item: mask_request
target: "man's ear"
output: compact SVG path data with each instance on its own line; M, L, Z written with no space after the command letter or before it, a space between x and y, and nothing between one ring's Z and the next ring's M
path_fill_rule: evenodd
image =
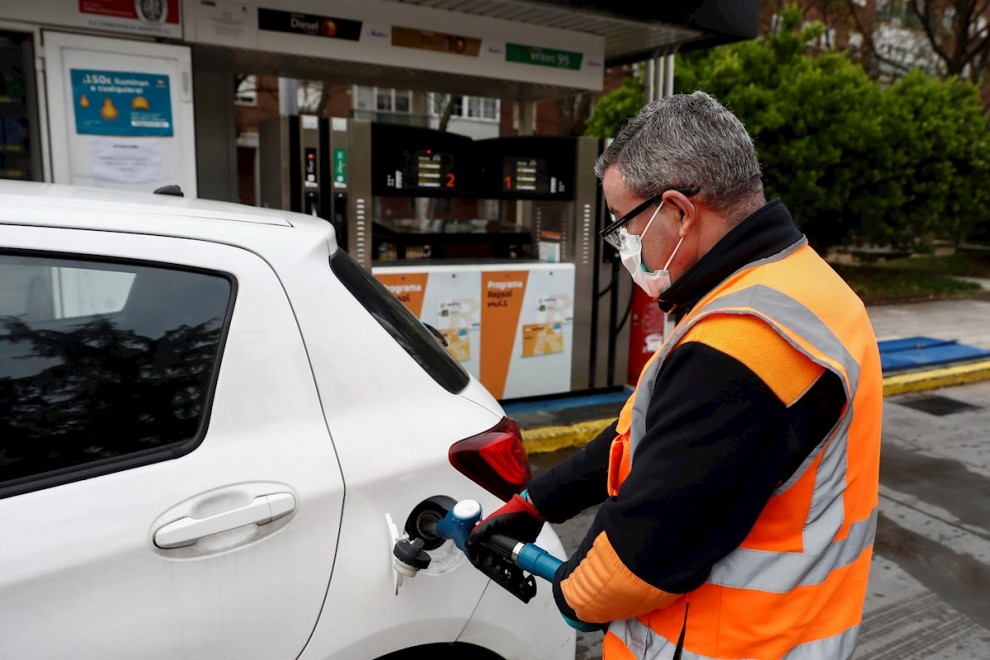
M674 190L670 190L664 197L664 203L677 209L680 216L678 235L683 238L693 226L698 219L700 209L692 200L683 194Z

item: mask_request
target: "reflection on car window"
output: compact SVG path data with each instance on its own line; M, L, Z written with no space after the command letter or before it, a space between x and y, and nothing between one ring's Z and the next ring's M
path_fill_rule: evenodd
M231 293L231 281L218 275L145 266L0 253L0 488L124 457L180 445L196 438L203 422Z
M459 393L469 384L470 378L461 365L447 352L429 329L422 323L378 281L342 250L338 250L330 259L331 268L344 285L378 322L435 381L451 393Z

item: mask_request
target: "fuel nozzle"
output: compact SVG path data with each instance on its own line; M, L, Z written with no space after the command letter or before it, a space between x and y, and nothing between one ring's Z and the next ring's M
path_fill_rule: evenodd
M439 537L451 539L462 552L466 552L466 541L470 533L481 518L482 509L480 503L475 500L468 499L457 502L443 518L436 524L436 532Z

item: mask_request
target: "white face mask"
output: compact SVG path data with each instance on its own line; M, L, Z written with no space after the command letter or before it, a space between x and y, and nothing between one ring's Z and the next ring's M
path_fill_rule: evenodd
M651 226L653 221L663 206L662 201L649 221L646 227L640 235L629 234L623 226L618 230L620 245L619 253L622 264L630 274L634 282L652 298L656 298L671 287L670 273L667 269L683 242L683 236L678 242L663 269L651 272L646 270L645 265L642 261L642 239Z

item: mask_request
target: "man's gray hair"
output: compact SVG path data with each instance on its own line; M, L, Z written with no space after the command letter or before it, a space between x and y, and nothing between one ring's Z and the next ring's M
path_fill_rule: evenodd
M736 116L707 93L697 91L691 94L679 94L649 103L634 117L626 123L595 164L595 173L600 178L613 166L617 168L624 184L635 194L646 199L673 188L698 186L700 199L712 209L730 214L735 210L764 200L761 173L752 139Z

